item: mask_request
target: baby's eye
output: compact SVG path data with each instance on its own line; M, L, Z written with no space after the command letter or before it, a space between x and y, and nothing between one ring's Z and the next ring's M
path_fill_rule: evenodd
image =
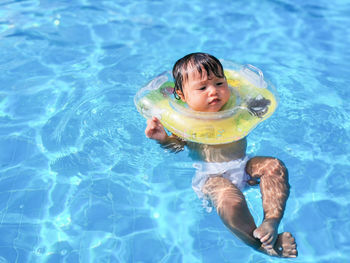
M217 83L215 84L219 86L223 85L223 82L219 82Z
M206 88L206 86L202 86L204 87L200 87L199 90L205 90Z

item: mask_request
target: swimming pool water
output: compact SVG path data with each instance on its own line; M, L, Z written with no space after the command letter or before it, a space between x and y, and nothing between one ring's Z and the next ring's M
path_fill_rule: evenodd
M350 203L349 154L350 42L350 1L302 1L280 0L258 1L187 1L137 0L133 1L59 0L2 0L0 6L0 262L213 262L347 262L350 252ZM249 135L248 153L252 155L270 155L282 159L288 167L292 190L279 231L291 231L298 242L299 258L284 260L264 256L247 247L227 231L215 213L207 214L191 188L194 169L186 151L176 155L165 152L144 136L145 121L137 112L133 104L133 94L153 77L170 68L179 57L194 51L209 52L217 57L259 67L277 88L280 96L280 105L277 112ZM258 187L245 192L254 217L259 224L263 218Z

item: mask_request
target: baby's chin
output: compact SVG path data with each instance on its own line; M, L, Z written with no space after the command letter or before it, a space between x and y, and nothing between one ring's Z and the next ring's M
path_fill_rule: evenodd
M221 104L223 103L219 103L217 104L209 105L205 108L196 108L190 107L193 111L202 112L212 113L221 111L221 109L225 106Z
M220 104L221 105L216 105L208 109L208 112L217 112L221 111L224 107L225 103L224 105Z
M219 107L217 108L210 108L203 111L200 112L202 112L213 113L221 111L221 109L224 107Z
M219 112L221 110L219 109L220 110L212 109L200 109L198 110L190 108L192 109L192 110L196 112L211 113Z

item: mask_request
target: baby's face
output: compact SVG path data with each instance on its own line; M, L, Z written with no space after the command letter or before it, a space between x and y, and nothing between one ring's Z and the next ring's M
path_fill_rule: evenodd
M187 103L192 110L204 112L216 112L220 111L222 107L226 104L230 97L230 92L226 78L220 78L216 76L211 72L208 77L204 68L202 68L202 75L195 69L188 73L188 79L184 79L183 84L183 94L179 93L178 94L183 101Z

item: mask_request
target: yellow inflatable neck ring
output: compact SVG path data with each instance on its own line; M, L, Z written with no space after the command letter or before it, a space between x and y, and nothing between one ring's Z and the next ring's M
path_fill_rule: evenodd
M198 143L209 144L224 144L239 140L243 138L261 122L271 116L274 112L278 104L278 99L277 94L274 88L271 84L264 80L262 72L258 69L250 65L241 66L228 61L221 61L225 69L224 73L228 82L231 92L231 97L222 110L218 112L199 112L189 109L185 103L174 98L173 93L174 85L170 72L165 72L154 79L136 94L134 101L138 111L146 118L157 117L168 131L184 139Z

